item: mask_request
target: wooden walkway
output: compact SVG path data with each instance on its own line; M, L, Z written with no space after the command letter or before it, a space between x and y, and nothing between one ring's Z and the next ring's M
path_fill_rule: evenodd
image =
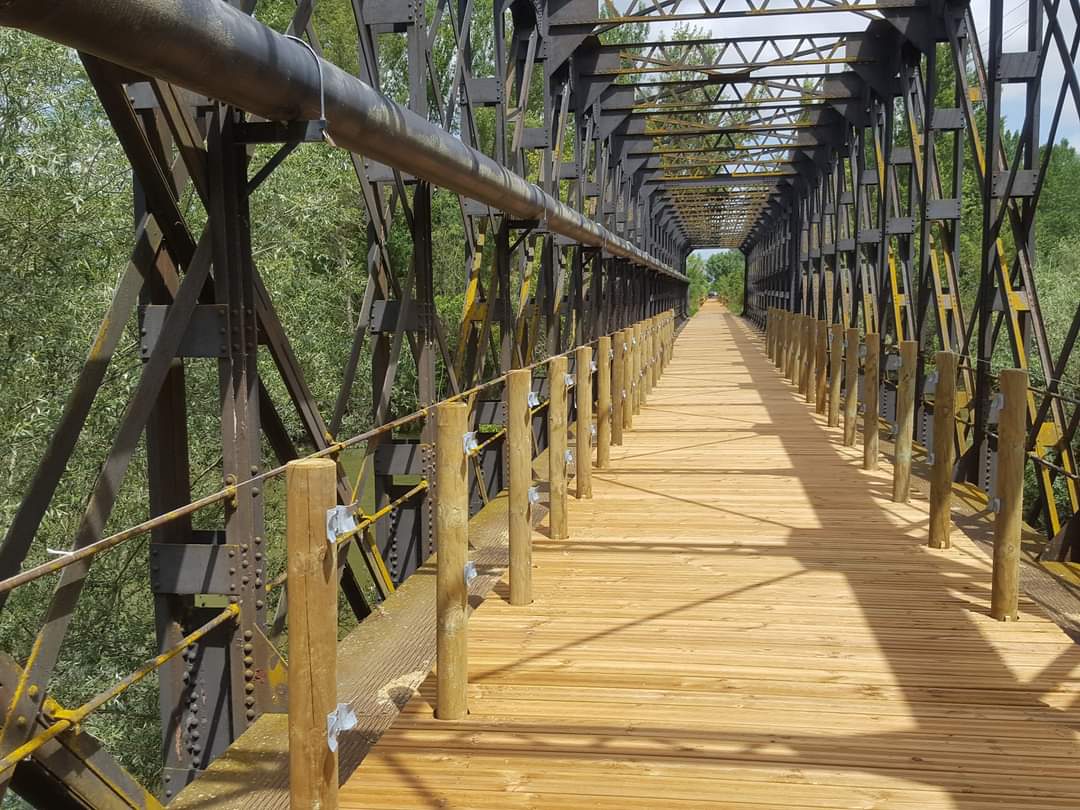
M511 609L502 583L470 621L470 717L461 723L432 720L433 681L430 677L342 790L342 808L530 808L652 810L663 808L893 808L907 810L938 808L1080 808L1080 648L1026 600L1021 623L1001 624L989 619L989 565L983 551L956 531L951 551L926 548L926 501L900 506L890 503L890 465L875 474L860 470L861 450L841 448L839 430L828 429L773 368L743 323L712 304L688 324L677 344L674 360L607 470L594 472L594 499L571 502L571 540L551 541L542 529L535 536L535 604Z

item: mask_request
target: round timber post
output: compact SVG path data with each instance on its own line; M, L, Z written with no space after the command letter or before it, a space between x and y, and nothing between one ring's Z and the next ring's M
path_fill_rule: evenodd
M1001 372L999 382L1003 402L999 413L996 490L997 510L994 523L994 539L991 608L991 617L1003 621L1018 620L1019 574L1023 504L1024 470L1026 458L1028 373L1019 369L1008 369Z
M436 584L437 596L437 674L436 717L442 720L460 720L467 714L467 596L466 567L468 560L468 460L464 445L467 423L468 406L463 401L440 404L436 410L437 431L436 440L436 487L435 491L437 560Z
M576 349L575 357L576 377L575 398L576 408L575 446L576 498L592 498L592 481L591 477L592 455L592 348L588 346L581 346Z
M597 430L597 467L604 470L610 466L610 449L612 430L612 406L611 397L612 383L611 340L610 336L603 336L598 339L597 358L597 412L596 416Z
M864 452L863 469L870 471L877 470L879 461L880 377L880 337L876 332L870 332L865 335L866 354L863 380L864 400L863 425Z
M631 328L627 328L622 331L623 355L623 387L622 398L623 426L624 430L632 429L634 408L633 409L634 381L633 333Z
M900 354L901 362L897 389L896 420L897 431L894 441L894 461L893 502L904 503L908 501L910 493L915 395L915 383L918 352L918 343L914 341L902 341L900 345Z
M611 383L612 389L611 414L611 440L614 445L621 446L623 442L623 434L624 418L623 411L625 404L625 374L624 335L623 331L616 331L612 337Z
M509 460L509 549L510 605L528 605L532 600L531 524L529 510L529 492L532 486L532 432L529 400L532 376L529 369L511 370L508 375L507 403L508 407L507 437Z
M566 539L568 535L567 492L567 390L566 379L568 363L566 356L556 356L549 361L548 369L550 396L548 412L549 507L550 534L552 539Z
M338 807L338 754L328 745L327 718L337 705L337 634L338 574L335 543L327 537L328 512L336 505L337 472L335 462L328 458L290 461L286 468L287 600L290 651L289 662L288 719L290 807L318 807L334 810Z
M934 391L933 436L930 505L929 543L931 547L944 549L950 547L951 520L950 513L955 447L954 438L956 402L956 381L958 357L955 353L943 351L935 354L937 380Z
M833 324L831 328L831 338L829 372L829 395L827 424L831 427L837 427L840 423L840 414L843 372L843 358L844 330L842 324Z
M827 376L828 354L828 323L823 320L816 320L816 360L815 364L816 378L814 383L815 395L816 413L825 414L827 407Z
M846 330L844 365L845 384L843 418L844 445L851 447L855 446L858 403L859 346L859 330L855 327L851 327Z

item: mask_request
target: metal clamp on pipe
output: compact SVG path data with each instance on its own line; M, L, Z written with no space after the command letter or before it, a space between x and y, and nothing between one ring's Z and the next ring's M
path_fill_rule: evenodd
M325 111L325 85L322 60L308 42L297 36L286 34L286 39L295 41L302 45L312 56L318 70L320 109L317 122L320 138L330 145L336 146L329 132Z

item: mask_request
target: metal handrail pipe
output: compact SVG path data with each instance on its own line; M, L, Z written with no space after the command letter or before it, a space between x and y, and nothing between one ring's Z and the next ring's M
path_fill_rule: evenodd
M291 40L222 0L97 0L88 3L65 0L0 0L0 25L17 28L94 55L146 75L162 79L272 121L315 121L325 114L326 126L334 144L522 219L542 222L549 231L685 282L686 277L431 122L391 100L356 77L315 55L302 43Z

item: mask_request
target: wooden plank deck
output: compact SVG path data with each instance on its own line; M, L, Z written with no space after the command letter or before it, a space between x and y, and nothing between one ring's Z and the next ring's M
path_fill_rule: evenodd
M861 449L847 449L777 373L743 323L712 304L691 321L678 341L674 360L621 448L613 448L611 471L594 472L594 499L570 504L571 540L551 541L541 529L535 536L535 604L511 609L503 582L470 622L470 717L461 723L432 720L433 681L430 677L342 789L342 808L730 808L895 808L899 809L1080 808L1080 649L1029 600L1022 601L1022 622L1004 625L989 619L989 565L983 550L956 531L951 551L926 548L926 503L892 504L889 464L875 474L860 470Z

